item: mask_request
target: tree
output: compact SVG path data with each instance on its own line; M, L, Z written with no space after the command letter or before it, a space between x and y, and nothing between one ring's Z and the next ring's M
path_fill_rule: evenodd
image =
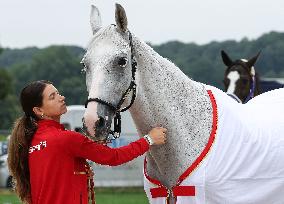
M4 69L0 69L0 100L3 100L10 92L11 94L12 88L12 78L8 72Z
M62 81L66 79L69 79L73 77L81 77L81 67L79 63L81 61L78 57L71 54L66 47L62 46L52 46L41 50L33 56L32 60L30 64L17 64L9 68L16 79L16 93L20 93L19 92L23 87L23 86L32 81L45 79L53 82L56 87L59 87Z
M0 113L0 129L10 129L12 126L18 112L18 107L16 103L16 96L14 95L13 82L12 77L7 70L3 69L0 69L0 108L1 106ZM0 54L2 50L0 47Z
M79 77L75 76L73 77L64 79L58 88L60 92L64 95L66 99L65 99L68 105L84 104L87 99L87 93L86 89L85 80L83 76Z
M7 96L10 91L11 93L12 87L12 79L8 72L5 70L0 68L0 100L2 100ZM0 56L3 51L3 50L0 46Z

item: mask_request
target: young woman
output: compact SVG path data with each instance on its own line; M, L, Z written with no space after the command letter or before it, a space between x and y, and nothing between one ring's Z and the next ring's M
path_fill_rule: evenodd
M165 143L165 137L166 129L161 127L153 128L146 137L133 142L126 146L118 148L109 148L108 146L94 142L77 132L64 130L63 126L60 123L60 116L67 111L64 96L60 95L56 88L49 81L35 81L26 86L22 91L20 97L21 105L25 115L17 120L11 135L8 152L8 165L15 182L15 190L19 197L24 203L35 204L60 204L64 203L73 204L88 204L88 178L90 170L86 161L87 158L99 164L115 166L125 163L145 153L149 148L150 144L160 145Z

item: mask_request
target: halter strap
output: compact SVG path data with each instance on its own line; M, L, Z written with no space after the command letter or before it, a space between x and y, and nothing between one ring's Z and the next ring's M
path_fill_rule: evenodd
M121 117L120 113L125 111L129 109L133 104L136 98L136 89L135 76L137 68L137 63L134 57L133 52L133 44L132 35L130 31L129 32L128 30L131 53L131 59L132 75L132 79L129 86L125 92L123 94L119 102L116 106L106 101L99 98L89 98L85 103L85 108L87 108L88 103L94 101L100 103L109 107L115 112L114 123L114 131L110 130L110 132L109 133L113 135L114 139L120 137L121 129ZM132 97L129 105L121 109L121 107L125 100L127 96L132 90Z
M256 81L255 76L252 76L251 80L252 82L250 85L250 90L249 94L245 100L244 103L246 103L251 99L254 97L255 88L256 84Z
M102 104L108 106L115 111L116 111L116 107L112 105L112 104L106 101L102 100L98 98L89 98L85 103L85 108L87 108L88 103L94 101Z

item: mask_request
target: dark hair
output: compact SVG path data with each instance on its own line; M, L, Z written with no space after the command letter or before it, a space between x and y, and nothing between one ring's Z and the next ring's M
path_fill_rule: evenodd
M32 82L22 89L20 96L20 100L22 108L25 115L16 120L14 127L12 131L9 143L8 154L8 164L9 170L13 178L15 186L15 190L21 200L25 203L31 203L31 197L30 176L28 160L29 148L34 134L37 129L37 124L38 118L33 111L33 107L41 107L43 99L43 92L47 84L51 84L51 82L43 80Z

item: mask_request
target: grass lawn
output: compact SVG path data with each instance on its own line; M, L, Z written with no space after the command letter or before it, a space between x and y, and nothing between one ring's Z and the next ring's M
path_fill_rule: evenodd
M134 187L135 188L96 188L95 190L96 200L96 204L147 204L148 202L145 192L144 192L142 187L138 188ZM13 192L6 190L0 190L0 204L19 204L21 203Z
M3 135L0 135L0 141L6 141L7 140L7 136Z

